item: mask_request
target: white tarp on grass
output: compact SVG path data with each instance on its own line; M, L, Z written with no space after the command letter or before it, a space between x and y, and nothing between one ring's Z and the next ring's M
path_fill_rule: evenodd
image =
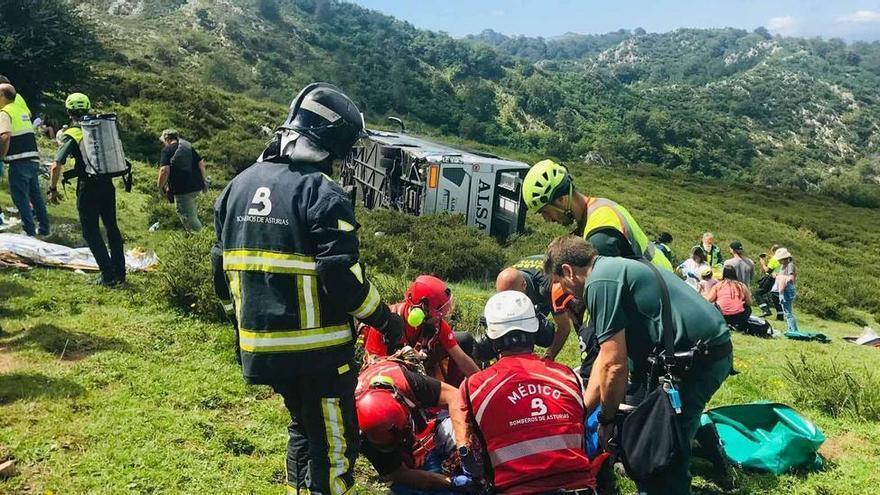
M57 244L48 243L32 237L18 234L0 233L0 260L14 261L23 263L82 270L87 271L98 271L98 266L89 248L72 248ZM126 253L126 266L128 271L143 271L152 269L158 262L155 253L136 248Z

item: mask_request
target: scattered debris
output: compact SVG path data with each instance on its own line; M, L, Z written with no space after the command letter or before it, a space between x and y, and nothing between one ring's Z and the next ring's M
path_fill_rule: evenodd
M98 266L89 248L72 248L58 244L49 243L41 240L23 235L7 233L1 233L0 238L0 263L10 264L27 267L37 265L76 269L84 271L98 271ZM145 271L153 269L158 262L157 254L140 248L135 248L126 252L126 266L129 271Z
M17 473L16 468L16 464L14 459L10 459L0 464L0 478L9 478L13 476Z

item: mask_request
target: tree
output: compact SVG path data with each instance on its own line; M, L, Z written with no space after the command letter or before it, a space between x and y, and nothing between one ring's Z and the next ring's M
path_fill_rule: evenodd
M92 27L67 0L0 0L0 60L0 74L5 75L29 102L38 103L43 92L54 90L65 91L88 74L89 64L103 54Z

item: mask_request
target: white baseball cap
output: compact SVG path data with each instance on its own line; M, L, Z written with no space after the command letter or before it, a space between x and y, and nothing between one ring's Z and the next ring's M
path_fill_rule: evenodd
M487 336L493 340L498 339L510 332L519 330L528 333L537 333L539 324L533 304L526 295L518 291L509 290L500 292L494 295L487 301L484 312L487 325Z

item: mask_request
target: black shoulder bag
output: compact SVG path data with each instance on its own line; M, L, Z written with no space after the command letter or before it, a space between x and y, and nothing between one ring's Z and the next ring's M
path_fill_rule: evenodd
M683 449L686 441L677 419L677 411L673 406L670 393L677 394L672 373L673 362L675 358L674 345L674 330L668 288L657 268L650 261L642 260L655 273L661 292L661 315L663 352L654 351L654 359L661 363L665 375L660 377L656 386L645 398L624 420L619 433L619 447L622 461L628 475L635 481L641 481L661 475L668 468L681 462ZM655 386L652 382L647 387Z

